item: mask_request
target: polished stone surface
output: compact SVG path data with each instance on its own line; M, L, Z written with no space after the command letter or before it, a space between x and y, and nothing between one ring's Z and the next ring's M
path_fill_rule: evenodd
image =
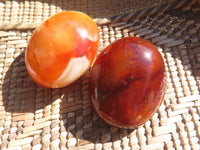
M91 71L90 85L89 86L90 94L94 108L100 116L102 118L108 123L115 126L120 127L125 127L132 128L142 124L148 120L152 116L162 103L165 94L166 86L166 73L164 61L159 51L150 43L143 39L135 37L127 37L116 41L103 50L99 55L94 64Z
M27 69L30 75L34 81L43 86L53 88L57 88L65 86L71 83L76 80L86 71L93 61L96 55L98 47L99 41L99 32L98 28L96 24L90 17L85 14L78 12L69 11L67 12L62 12L52 16L37 28L30 39L27 47L25 60Z

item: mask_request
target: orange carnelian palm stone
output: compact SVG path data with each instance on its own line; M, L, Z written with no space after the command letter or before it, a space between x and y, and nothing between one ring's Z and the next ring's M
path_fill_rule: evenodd
M90 17L83 13L71 11L63 12L54 15L44 22L41 26L36 29L31 38L28 44L25 57L26 66L29 73L33 80L39 84L43 86L53 88L57 88L65 86L71 83L80 77L87 69L93 61L96 55L98 47L99 41L99 33L98 28L94 21Z
M140 38L134 37L129 37L118 40L110 45L102 51L96 60L93 66L91 71L90 86L90 93L93 105L98 114L108 123L115 126L120 127L132 128L142 124L148 120L155 112L161 104L163 100L166 88L166 74L165 65L162 57L158 50L150 43Z

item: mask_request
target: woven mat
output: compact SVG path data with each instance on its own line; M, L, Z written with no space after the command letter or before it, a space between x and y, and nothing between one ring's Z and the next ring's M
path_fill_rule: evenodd
M107 150L114 149L119 150L124 149L139 150L164 149L171 150L175 149L179 150L200 149L200 58L200 2L196 0L151 0L153 1L145 0L140 1L132 0L100 0L75 0L37 0L33 1L25 0L0 0L0 111L0 149L25 150L29 150L50 149L54 150L63 149L88 149ZM99 52L109 44L114 41L120 38L130 36L136 36L141 37L149 41L155 45L163 55L166 64L168 75L168 87L164 101L160 108L150 120L140 127L133 129L121 129L110 126L100 119L91 107L88 92L89 69L80 79L68 86L60 89L49 89L41 87L35 84L29 76L26 69L24 59L24 53L27 43L35 28L44 20L56 13L65 10L78 10L87 13L97 22L101 36Z

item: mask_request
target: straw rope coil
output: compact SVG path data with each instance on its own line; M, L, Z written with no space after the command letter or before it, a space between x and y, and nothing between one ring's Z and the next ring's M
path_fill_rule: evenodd
M177 150L182 149L186 150L191 149L197 150L200 149L200 42L200 2L197 0L183 0L179 1L169 0L150 1L146 0L142 1L127 0L123 1L106 0L98 1L87 0L87 1L80 0L72 1L51 0L19 1L15 0L11 1L0 0L0 106L0 149L24 150L53 149L103 149L107 150L112 149L129 149L133 150L140 149L144 150L157 149ZM119 129L108 125L101 120L91 107L88 92L89 69L80 79L68 86L60 89L49 89L41 87L35 84L29 76L26 70L24 59L24 53L28 41L34 30L39 24L50 16L56 13L65 10L77 10L82 11L88 14L97 22L101 36L99 52L108 45L118 39L129 36L139 36L153 43L159 50L163 56L167 67L168 79L168 87L164 101L157 113L148 121L143 125L135 129Z

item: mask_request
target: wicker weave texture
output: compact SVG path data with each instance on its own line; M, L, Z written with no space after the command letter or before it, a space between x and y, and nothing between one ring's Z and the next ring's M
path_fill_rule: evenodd
M156 5L160 5L175 1L176 0L167 0L169 1L161 0L150 0L152 1L146 0L137 1L135 0L100 0L102 1L96 0L37 0L33 1L27 0L0 0L0 11L2 12L0 15L0 22L8 23L13 22L19 22L17 23L26 22L39 22L58 12L65 10L73 10L85 12L93 18L101 18L110 17L121 14L125 13L129 13L134 11L139 10L146 8L155 7Z
M45 0L29 1L18 1L0 1L0 44L0 149L25 150L51 149L55 150L62 149L94 149L98 150L103 149L107 150L114 149L118 150L122 149L129 150L153 150L157 149L178 150L200 149L200 38L200 2L196 0L170 1L136 1L132 0L118 1L85 1L81 0L71 1L50 1ZM90 77L90 69L79 79L70 85L66 87L58 89L49 89L41 87L34 83L27 73L24 60L24 54L28 41L37 25L51 15L64 10L77 10L85 12L94 18L98 25L101 37L99 49L99 52L111 43L120 38L130 36L136 36L141 37L149 41L155 45L161 53L165 61L168 74L168 87L164 101L160 108L151 119L141 126L135 129L121 129L110 126L101 120L91 107L88 91L88 81Z

